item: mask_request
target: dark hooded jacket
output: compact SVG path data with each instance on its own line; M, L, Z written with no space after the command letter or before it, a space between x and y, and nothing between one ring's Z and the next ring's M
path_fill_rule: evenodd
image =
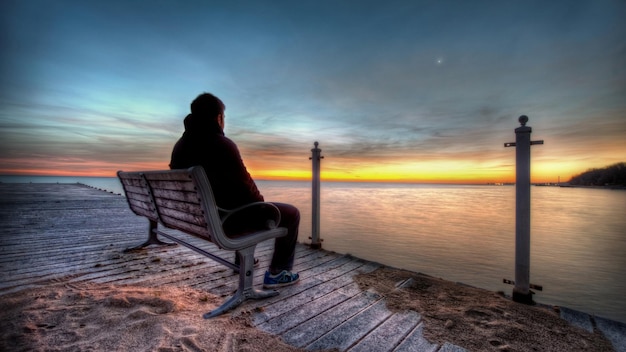
M225 209L233 209L249 203L264 200L243 162L236 144L225 136L223 131L216 121L191 114L184 119L185 132L175 145L172 152L170 169L180 169L200 165L204 168L211 185L217 205Z

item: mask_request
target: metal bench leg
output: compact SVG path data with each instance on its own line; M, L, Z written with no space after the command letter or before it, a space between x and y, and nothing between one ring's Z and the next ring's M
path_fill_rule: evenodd
M170 246L175 246L178 244L174 243L164 242L157 238L157 232L158 222L151 220L149 220L149 236L147 241L137 246L125 249L124 252L128 252L141 249L153 244L157 245Z
M227 311L236 307L246 300L249 299L262 299L275 296L279 294L279 292L274 290L258 290L253 287L254 261L254 254L255 246L254 246L237 251L240 258L240 268L244 268L246 270L240 270L239 275L239 285L237 290L234 295L219 307L212 311L204 314L203 317L207 319L217 316Z

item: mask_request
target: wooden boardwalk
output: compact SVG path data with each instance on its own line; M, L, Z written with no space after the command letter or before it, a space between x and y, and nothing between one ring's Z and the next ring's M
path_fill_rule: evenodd
M143 242L147 235L147 220L136 216L129 210L124 197L77 184L0 184L0 220L3 230L0 240L0 296L17 291L61 282L66 283L88 282L157 287L168 285L193 287L225 298L236 290L238 277L229 269L184 247L150 247L146 250L124 253L123 249ZM301 282L297 285L280 289L280 295L266 300L246 302L234 311L250 311L254 325L264 331L280 336L286 343L309 350L334 349L341 351L464 351L459 347L448 343L441 345L429 343L422 335L423 323L418 312L393 313L386 308L384 298L372 291L362 291L352 278L357 274L370 272L378 268L380 264L323 250L313 250L302 244L298 244L294 270L301 274ZM259 270L255 271L255 283L260 284L272 252L272 241L266 241L257 248L256 255L260 260ZM206 250L226 256L232 256L207 242L191 238L191 242Z

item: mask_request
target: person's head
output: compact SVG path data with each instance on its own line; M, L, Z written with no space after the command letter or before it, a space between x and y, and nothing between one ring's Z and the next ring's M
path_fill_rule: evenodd
M203 93L198 96L191 104L191 113L197 117L204 118L216 121L220 126L220 127L224 128L224 116L225 106L223 102L218 98L212 94L208 93Z

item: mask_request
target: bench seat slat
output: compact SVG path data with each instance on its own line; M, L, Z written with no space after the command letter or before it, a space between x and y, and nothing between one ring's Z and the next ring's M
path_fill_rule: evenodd
M204 212L201 207L198 203L183 202L174 200L161 198L156 198L156 205L161 209L165 208L172 209L182 212L188 213L193 215L204 216Z
M149 203L139 202L133 199L128 199L128 204L130 205L130 209L137 214L151 219L152 220L157 220L158 216L153 206Z
M196 189L191 179L185 180L149 180L151 187L154 189L170 190L192 192L196 193Z
M145 182L142 178L136 177L126 177L123 181L126 185L136 187L141 189L142 188L145 186Z
M127 199L136 201L137 203L142 202L142 203L151 204L152 202L150 196L147 194L143 194L131 192L129 191L130 192L126 192L126 197Z
M178 170L148 171L142 172L146 179L150 181L191 181L192 178L190 174L189 169L176 169Z
M210 234L206 227L202 227L192 223L183 222L176 218L161 214L160 218L164 225L169 228L177 229L192 235L203 238L212 242Z
M180 222L180 221L192 224L197 226L206 228L207 224L205 220L203 215L197 215L191 214L174 209L163 207L159 207L159 213L165 225L169 227L170 225L165 221L165 217L172 219L176 222Z
M147 218L154 221L157 221L158 219L154 212L138 207L131 207L131 208L135 214L146 217Z
M149 194L147 188L146 190L145 186L141 187L128 184L124 184L125 189L127 194L130 193L136 194L143 195L149 198Z
M157 189L152 190L153 195L157 199L167 199L176 201L180 201L190 203L197 203L200 201L197 192L178 192L171 190Z
M158 216L152 204L152 200L149 194L149 190L147 189L147 185L140 173L118 173L118 177L120 180L124 189L127 200L130 208L135 214L146 217L153 221L157 220Z

